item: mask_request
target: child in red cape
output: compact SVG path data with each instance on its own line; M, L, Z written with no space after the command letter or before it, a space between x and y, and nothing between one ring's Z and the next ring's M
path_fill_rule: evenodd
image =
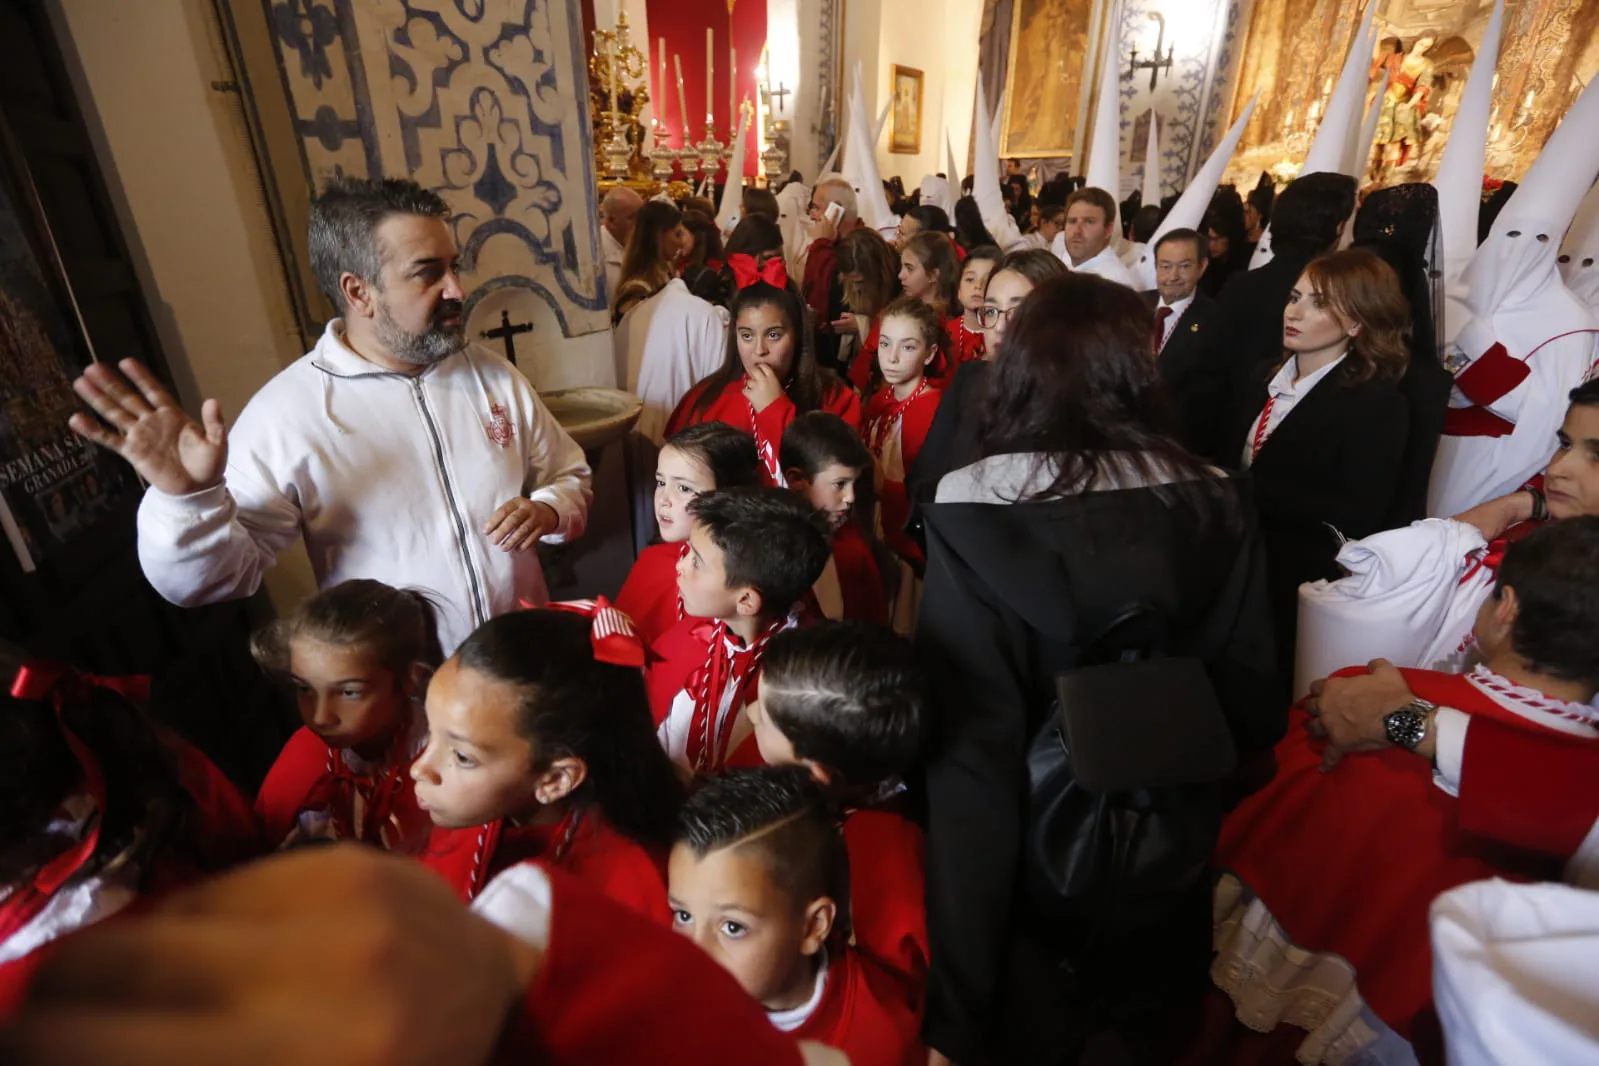
M986 351L984 335L979 318L988 278L1003 256L1001 250L991 244L972 249L962 264L958 290L957 313L948 320L946 328L949 339L949 367L946 379L963 363L984 358Z
M658 456L654 506L661 542L648 546L641 552L617 596L615 606L630 618L646 648L684 617L677 586L676 567L685 554L691 521L686 510L689 502L705 492L761 484L759 460L751 436L720 422L705 422L683 429L665 442Z
M885 384L866 401L864 436L873 456L884 542L919 571L924 564L923 552L904 529L911 513L905 478L919 455L943 393L926 375L945 341L942 326L933 310L919 301L900 299L885 310L881 323L878 361Z
M681 792L677 777L653 737L642 675L643 650L625 617L603 601L503 614L480 627L435 674L427 693L428 742L411 769L418 799L436 827L421 860L446 879L463 899L471 900L494 874L521 861L541 859L647 916L664 921L662 866Z
M925 684L908 642L881 626L828 621L778 634L769 646L755 704L748 708L760 754L769 766L801 764L837 804L844 816L842 829L850 866L850 915L856 947L902 980L909 1004L921 1015L929 961L924 896L924 831L912 816L904 780L915 764L927 702Z
M690 425L717 420L753 435L767 484L782 485L778 459L783 433L796 416L819 409L834 413L856 428L860 423L860 398L848 384L819 366L812 351L803 298L783 272L781 259L774 259L735 294L730 310L732 321L723 368L693 387L684 397L668 421L666 432L669 436Z
M255 810L269 845L283 848L315 840L353 840L404 853L420 852L430 830L430 821L417 805L408 768L426 741L426 722L421 703L427 680L442 660L431 603L421 594L368 579L340 582L306 601L292 614L265 626L252 641L252 652L263 669L292 681L303 726L292 735L257 792Z
M812 590L814 611L822 617L857 619L888 624L888 581L899 576L893 558L876 538L868 495L856 492L861 478L871 476L872 457L856 432L838 418L820 411L797 418L784 435L781 457L788 487L806 498L826 519L832 532L832 555Z
M686 618L653 645L647 672L651 708L662 748L685 773L713 772L726 765L760 765L745 707L754 699L762 655L772 635L799 623L802 599L827 562L829 548L818 516L806 502L785 489L761 487L712 492L698 497L687 506L692 519L688 555L679 563L678 580Z
M848 862L832 814L805 767L793 766L735 770L709 780L685 803L669 865L670 904L674 926L732 974L747 993L766 1009L773 1026L800 1040L812 1040L844 1050L854 1066L920 1066L927 1061L915 1016L893 976L846 943Z
M0 1019L10 1012L47 945L76 930L111 917L141 899L165 895L264 851L248 802L201 752L152 721L140 707L150 697L147 678L93 678L56 663L25 664L16 674L0 718L0 916Z
M1324 1047L1336 1040L1353 1052L1374 1041L1427 1035L1432 993L1428 907L1440 893L1469 881L1492 877L1533 878L1550 875L1547 860L1503 847L1461 829L1459 803L1447 789L1460 782L1461 756L1436 728L1437 707L1532 733L1561 734L1599 744L1599 714L1589 705L1599 687L1599 519L1583 517L1547 525L1509 546L1497 572L1493 595L1480 608L1474 632L1486 663L1466 676L1407 669L1403 675L1419 701L1384 722L1393 748L1346 758L1324 773L1322 747L1305 728L1292 728L1276 749L1277 773L1271 784L1242 803L1224 823L1218 856L1228 872L1217 889L1217 963L1212 972L1251 1029L1267 1031L1285 1019L1312 1032L1309 1043Z

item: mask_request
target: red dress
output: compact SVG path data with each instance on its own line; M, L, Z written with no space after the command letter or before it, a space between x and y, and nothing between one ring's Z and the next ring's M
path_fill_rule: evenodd
M707 383L699 382L681 400L669 419L665 433L668 437L687 426L710 421L719 421L753 434L761 461L764 478L768 484L782 486L784 482L779 465L782 436L799 411L787 395L779 397L760 412L756 412L743 391L745 378L741 376L731 382L701 411L690 414ZM861 422L860 398L846 383L831 377L825 385L820 409L837 415L859 432Z
M655 1066L800 1066L801 1059L794 1036L774 1029L759 1004L743 993L732 976L686 938L647 921L586 888L559 870L548 870L551 892L549 938L539 969L507 1026L494 1062L498 1066L600 1066L645 1062Z
M1467 882L1491 877L1534 878L1552 873L1545 863L1462 829L1462 804L1434 784L1431 767L1415 755L1395 748L1347 757L1329 774L1319 770L1323 749L1304 728L1309 716L1296 710L1288 733L1275 750L1278 772L1269 785L1240 804L1224 822L1217 856L1259 899L1288 939L1308 952L1337 954L1354 968L1360 997L1379 1018L1407 1039L1430 1011L1432 986L1428 907L1440 893ZM1538 735L1557 728L1568 733L1573 705L1543 701L1560 710L1539 711L1537 694L1495 695L1509 684L1484 669L1465 676L1405 669L1410 688L1420 697L1474 716L1468 735L1486 722ZM1474 786L1469 769L1462 777L1462 792ZM1226 969L1225 952L1216 972Z
M796 1040L819 1042L846 1052L853 1066L925 1066L928 1055L920 1040L918 1018L903 1001L901 988L888 972L850 948L831 954L823 994L812 1015L789 1035Z
M635 630L647 648L683 618L677 583L676 566L687 550L687 543L649 545L640 553L616 597L614 605L631 619Z
M855 946L863 954L892 974L909 994L907 1001L919 1020L923 1006L930 956L927 939L924 888L925 833L914 821L890 809L874 808L849 812L842 828L850 868L851 914Z
M420 860L445 879L464 901L470 902L494 875L514 865L536 859L560 869L613 901L662 924L669 924L663 856L653 856L647 849L611 828L597 809L577 806L556 826L512 827L502 818L486 825L457 829L436 827Z
M907 472L913 468L933 422L943 391L925 378L915 391L902 402L895 398L891 387L885 385L867 401L864 416L864 437L873 454L877 474L881 527L884 543L919 567L925 562L920 546L904 532L911 510L906 484Z
M255 811L267 843L273 847L314 839L354 840L393 851L415 854L424 846L431 832L431 821L417 804L409 767L426 743L425 722L420 729L407 730L381 762L360 772L353 770L347 753L331 748L309 728L299 728L284 747L257 793Z
M986 351L985 339L983 333L971 329L965 325L964 314L958 314L947 321L946 328L950 344L951 363L946 374L946 378L963 363L984 358Z

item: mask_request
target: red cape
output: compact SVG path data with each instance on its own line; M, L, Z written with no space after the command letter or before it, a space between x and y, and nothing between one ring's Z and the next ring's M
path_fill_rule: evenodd
M708 620L685 617L650 645L645 670L647 692L654 722L657 728L665 721L678 694L684 690L691 675L705 664L709 647L703 635ZM722 766L736 768L765 766L752 733L729 753ZM746 691L752 699L759 676L758 668L747 684Z
M801 1059L794 1036L774 1030L761 1007L743 992L732 977L686 938L667 931L589 890L559 870L548 870L552 891L550 939L542 963L504 1037L495 1060L497 1066L607 1066L626 1063L649 1063L653 1066L799 1066Z
M334 798L330 789L329 760L341 757L311 730L303 726L294 733L277 758L258 791L253 809L268 845L280 847L295 828L302 812L329 804ZM366 821L372 832L360 837L362 843L409 853L418 849L429 836L429 819L417 803L408 765L396 768L391 788L381 808L368 809ZM354 823L348 796L340 797L344 808L338 813L345 825ZM388 826L393 836L384 840L383 828Z
M661 924L669 924L663 857L654 857L641 845L615 831L593 807L586 810L568 848L558 861L548 862L617 903ZM555 843L552 827L508 827L502 820L488 825L457 829L436 828L420 861L445 879L463 900L470 902L494 875L516 863L544 858Z
M870 389L880 340L880 329L881 315L873 319L871 326L859 349L855 354L847 371L847 376L851 384L863 395Z
M849 948L832 954L822 999L809 1019L790 1035L796 1040L816 1041L840 1049L848 1055L852 1066L925 1066L928 1056L920 1040L918 1018L903 1002L902 989L888 972Z
M646 648L679 622L679 602L676 568L683 545L659 543L650 545L640 553L616 597L615 606L630 618Z
M859 951L891 973L908 993L907 1003L920 1019L924 999L930 955L927 938L924 886L925 833L915 822L891 810L865 809L848 814L842 829L849 861L851 893L851 914L855 944Z
M1395 748L1346 758L1330 773L1320 772L1323 745L1311 740L1305 727L1309 716L1296 709L1287 734L1274 751L1278 768L1272 783L1240 804L1224 822L1218 850L1220 863L1234 872L1263 902L1292 941L1306 950L1339 954L1355 968L1361 997L1382 1020L1408 1039L1419 1017L1430 1010L1432 985L1428 909L1437 895L1466 882L1493 877L1524 879L1545 873L1528 857L1461 830L1458 801L1434 785L1430 766L1413 754ZM1474 715L1468 735L1484 720L1506 721L1507 713L1461 676L1405 669L1410 688L1421 698ZM1512 727L1537 732L1538 726L1518 720Z
M912 511L905 482L888 478L879 464L879 490L880 518L884 542L897 553L919 564L925 562L921 547L903 531ZM909 403L901 415L898 427L903 470L907 472L913 469L935 417L942 395L942 389L934 386ZM895 403L890 387L883 387L868 400L863 413L863 423L869 441L872 423Z
M889 622L886 590L876 557L860 528L851 522L838 530L833 537L833 558L841 590L844 619L864 621L886 626Z

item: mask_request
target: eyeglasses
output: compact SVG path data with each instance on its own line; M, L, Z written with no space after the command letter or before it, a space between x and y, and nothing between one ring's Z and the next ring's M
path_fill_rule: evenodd
M1017 309L1016 307L1002 308L986 305L978 309L977 314L980 326L985 329L993 329L1002 319L1007 322Z

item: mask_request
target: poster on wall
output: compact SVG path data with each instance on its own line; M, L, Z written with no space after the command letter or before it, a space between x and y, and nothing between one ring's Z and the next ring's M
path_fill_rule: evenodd
M23 570L28 573L93 527L111 511L137 497L141 487L123 462L75 436L66 428L69 415L82 409L70 383L87 361L84 342L61 279L39 246L42 220L26 207L32 203L17 152L7 152L13 170L0 169L0 525Z
M1010 50L999 154L1006 158L1055 158L1071 156L1086 58L1094 55L1088 39L1093 0L1014 0Z

